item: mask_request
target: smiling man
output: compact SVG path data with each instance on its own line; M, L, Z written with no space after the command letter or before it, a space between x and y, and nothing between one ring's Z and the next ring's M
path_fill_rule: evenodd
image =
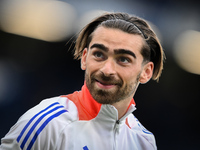
M153 150L157 149L155 139L152 133L145 129L132 113L135 109L135 103L133 99L135 93L140 83L146 83L151 79L158 80L161 74L163 67L164 52L157 37L145 20L125 13L106 13L89 23L80 33L76 42L74 55L76 59L81 59L81 67L85 72L85 81L82 89L71 94L44 100L39 104L25 113L11 129L7 135L2 140L2 144L0 149L10 150L17 149L33 149L42 150L46 149L55 150L63 149L76 150L132 150Z
M143 38L139 35L130 34L115 28L107 28L102 25L96 29L93 33L93 37L88 47L84 49L81 63L82 65L82 69L87 71L85 73L86 84L91 94L96 101L102 104L110 104L114 105L117 110L121 110L118 113L120 119L124 115L133 97L139 82L144 83L148 81L151 77L153 72L153 62L150 62L143 64L143 58L141 52L144 42Z

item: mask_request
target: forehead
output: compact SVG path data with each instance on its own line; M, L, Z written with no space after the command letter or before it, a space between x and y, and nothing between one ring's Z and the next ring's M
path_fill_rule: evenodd
M99 26L92 34L92 39L90 43L89 48L92 44L96 43L103 44L109 48L112 49L128 49L135 52L137 51L140 52L143 46L144 42L143 38L140 35L127 33L119 29L103 27L104 26Z

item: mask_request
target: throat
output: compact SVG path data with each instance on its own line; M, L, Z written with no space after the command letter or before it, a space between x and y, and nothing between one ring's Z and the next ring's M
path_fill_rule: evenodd
M126 113L128 109L132 103L131 104L131 99L124 99L126 100L122 100L116 103L112 104L118 111L118 120L120 120Z

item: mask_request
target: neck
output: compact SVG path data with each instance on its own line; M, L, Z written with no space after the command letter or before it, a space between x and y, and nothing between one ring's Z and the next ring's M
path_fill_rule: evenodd
M123 100L119 102L112 104L118 111L118 120L122 118L126 113L131 104L135 104L132 98L128 98L130 99Z
M127 98L116 103L112 104L118 111L118 120L122 118L126 113L131 104L132 104L136 105L134 100L133 97L135 94L135 92L139 84L139 81L136 85L136 86L134 90L133 94L130 95L132 96L127 97Z

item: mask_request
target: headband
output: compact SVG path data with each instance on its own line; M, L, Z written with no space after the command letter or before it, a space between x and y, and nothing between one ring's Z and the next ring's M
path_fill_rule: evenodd
M135 24L131 22L129 23L131 23L141 32L145 39L147 39L147 37L141 29Z

